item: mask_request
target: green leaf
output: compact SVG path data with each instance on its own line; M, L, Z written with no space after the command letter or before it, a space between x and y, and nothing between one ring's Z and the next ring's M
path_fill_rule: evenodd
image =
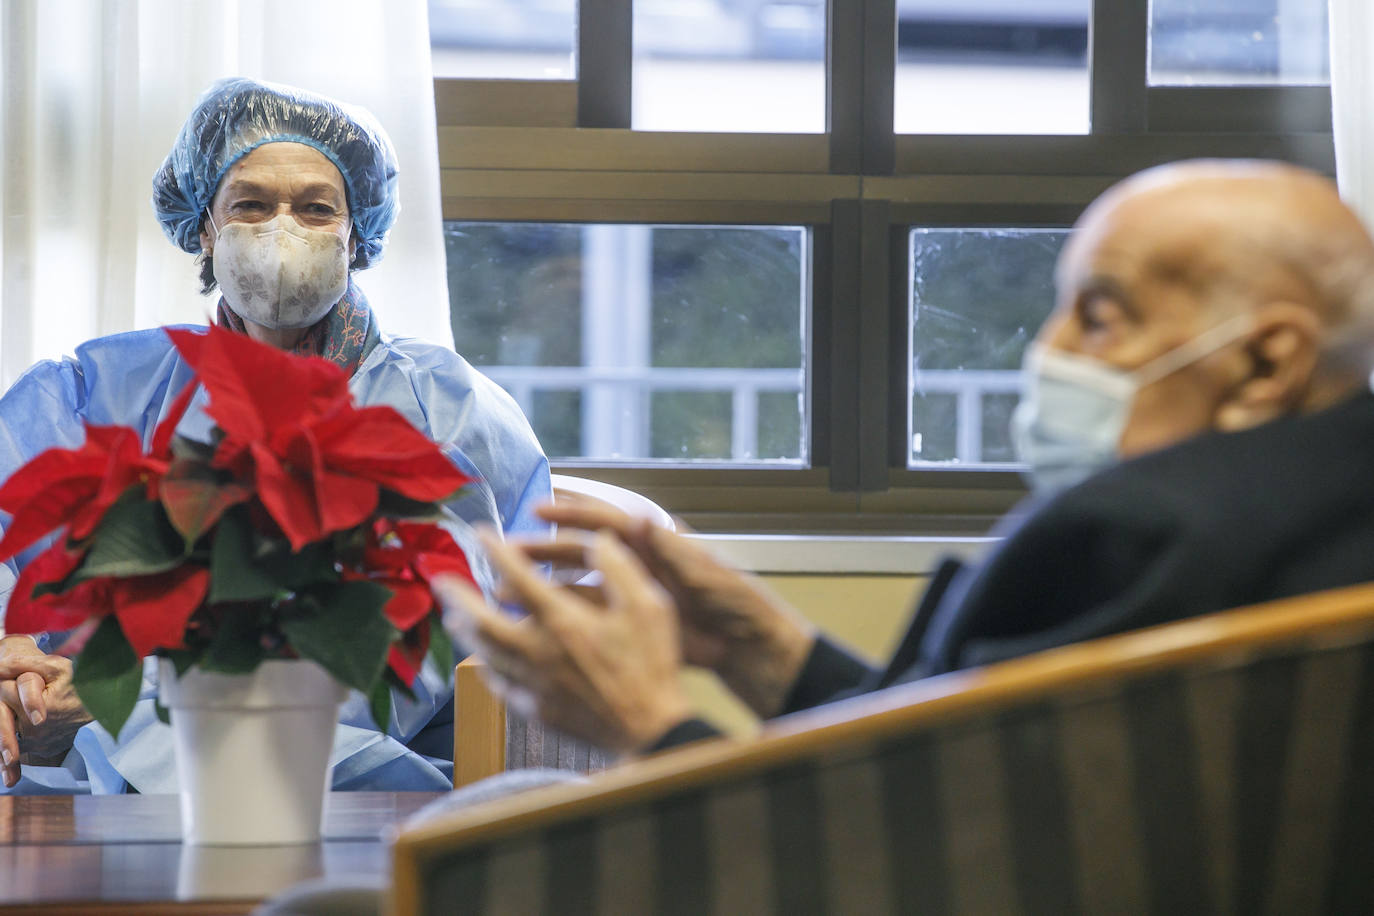
M320 584L337 582L340 577L335 565L331 541L308 544L299 552L292 552L285 543L262 537L252 527L245 510L232 509L223 516L215 530L211 556L211 602L271 600L291 591L301 591Z
M170 713L167 707L160 703L160 699L155 698L154 703L155 714L160 722L170 725Z
M439 615L432 613L429 618L430 630L429 654L434 660L441 674L448 678L452 678L455 667L455 661L452 644L448 635L442 625Z
M348 530L335 532L330 539L332 547L332 556L345 566L356 566L362 563L362 558L368 544L368 535L367 526L360 525Z
M172 439L172 451L174 458L192 460L208 463L212 460L218 444L207 444L178 435Z
M228 479L225 473L217 471L204 461L187 458L174 461L160 482L160 499L170 522L188 543L194 543L219 520L228 509L251 498L254 491L249 484Z
M79 571L79 567L62 580L53 582L37 583L32 590L31 594L33 598L38 598L53 594L59 594L63 593L76 584L75 576Z
M376 513L379 517L400 518L408 520L441 521L443 516L439 503L425 502L412 499L382 487L379 492L379 501Z
M213 636L200 661L200 666L206 671L216 671L228 674L240 674L252 672L267 655L262 644L263 620L258 607L254 606L227 607L216 622Z
M31 594L31 598L38 598L53 594L59 594L63 591L61 582L47 582L34 584Z
M369 704L372 717L379 730L384 734L388 731L390 714L392 704L391 691L386 678L377 679L369 693Z
M254 535L245 511L235 510L224 514L215 530L211 558L211 582L208 600L212 603L269 600L285 590L284 584L257 563L254 553Z
M144 498L140 488L132 488L109 508L92 536L92 546L82 565L72 576L73 583L106 576L125 577L154 574L174 568L182 563L186 556L185 543L168 522L161 504Z
M76 660L73 675L73 685L85 709L116 739L135 706L142 683L142 664L125 637L115 616L107 616L102 621Z
M195 665L199 656L198 653L182 649L163 650L163 654L171 660L178 676L182 676Z
M309 592L315 606L298 615L286 617L281 625L291 647L301 656L316 661L343 683L370 695L373 684L382 676L390 643L398 636L397 630L384 618L383 609L391 594L390 590L378 584L365 581L351 581L322 586Z
M304 590L316 585L338 581L339 574L335 567L331 541L325 540L306 545L297 554L284 549L259 557L259 566L271 577L282 583L285 588L294 591Z

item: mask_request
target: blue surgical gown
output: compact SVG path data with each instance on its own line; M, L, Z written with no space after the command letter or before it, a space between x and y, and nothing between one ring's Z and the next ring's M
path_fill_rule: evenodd
M419 340L384 337L353 374L349 386L357 405L390 405L442 447L460 469L477 478L449 507L464 523L488 522L510 534L545 530L531 509L552 494L547 461L522 412L507 394L452 351ZM0 479L5 479L29 459L50 447L78 447L84 440L84 424L129 426L139 431L147 448L157 424L193 374L160 328L99 338L78 346L75 356L32 366L0 399ZM365 698L354 691L342 708L332 757L334 789L443 790L451 787L453 725L451 672L441 672L428 660L414 687L414 702L396 693L386 735L374 727ZM170 730L155 716L155 658L145 664L143 692L132 716L116 739L95 722L82 727L61 767L25 766L15 793L125 792L164 793L178 790ZM179 433L206 442L211 424L204 411L203 390L177 429ZM35 547L0 565L0 607L7 603L20 567L42 548ZM479 583L489 588L489 573L483 563L475 562ZM468 539L465 526L453 528L461 543Z

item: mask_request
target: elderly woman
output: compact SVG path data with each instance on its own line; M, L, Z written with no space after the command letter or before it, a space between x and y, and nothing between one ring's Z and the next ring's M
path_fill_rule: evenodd
M480 480L450 507L467 522L486 522L513 533L543 527L530 509L550 495L549 467L532 432L514 401L452 351L419 340L385 337L351 273L378 260L398 211L396 161L390 142L369 113L299 90L239 78L217 82L202 96L153 181L153 206L167 236L187 252L201 255L203 293L220 287L217 323L284 349L324 357L346 370L356 403L390 405L445 449L457 467ZM167 792L176 790L170 731L155 719L153 681L146 676L142 701L116 741L85 713L70 686L71 663L45 652L47 640L13 635L0 640L0 701L22 719L23 754L16 760L13 716L0 715L5 785L13 791ZM139 429L146 442L191 373L160 329L98 338L79 347L74 358L36 364L0 400L0 480L47 447L80 445L86 424L119 424ZM386 734L377 733L362 696L345 703L334 749L334 788L442 789L451 785L452 697L445 674L429 666L415 684L416 700L397 695ZM30 551L0 568L0 603L6 600ZM204 440L211 424L202 410L191 410L177 431Z

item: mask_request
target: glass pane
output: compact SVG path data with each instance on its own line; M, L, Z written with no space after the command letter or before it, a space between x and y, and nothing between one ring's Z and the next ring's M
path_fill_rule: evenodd
M551 458L640 463L648 461L805 465L807 434L805 386L809 235L803 227L591 225L451 221L445 227L453 326L458 351L516 397Z
M429 24L435 77L534 79L575 79L574 44L576 13L576 0L428 0Z
M897 53L894 120L896 133L953 134L1086 134L1089 130L1088 24L1092 0L897 0Z
M1068 231L1059 229L916 228L910 232L910 444L909 467L1008 468L1016 465L1007 425L1019 397L1019 369L1024 349L1052 309L1054 264Z
M1300 84L1324 83L1329 80L1326 0L1151 0L1150 83L1155 84L1187 85Z
M643 130L745 132L819 133L825 131L825 0L634 0L634 38L632 128Z

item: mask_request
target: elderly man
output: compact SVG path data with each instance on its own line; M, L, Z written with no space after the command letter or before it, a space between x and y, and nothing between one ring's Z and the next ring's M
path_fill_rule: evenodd
M442 447L458 467L477 479L451 507L459 517L512 533L545 529L531 508L551 494L547 462L521 411L507 395L452 351L416 340L385 337L351 273L378 260L398 210L396 160L389 141L370 114L303 91L233 78L213 85L198 102L153 181L155 212L169 238L187 252L201 254L203 293L221 287L218 323L280 348L329 359L350 374L350 390L359 405L389 404ZM22 791L174 792L175 778L169 730L155 719L152 679L145 679L145 697L116 741L86 715L70 686L71 664L25 635L0 640L0 741L6 786ZM0 479L48 447L80 445L86 424L120 424L140 430L146 443L191 373L161 329L98 338L79 347L75 357L33 366L0 400ZM452 739L451 674L428 667L416 682L414 700L396 695L391 723L379 734L360 695L345 704L333 757L335 788L439 789L448 786ZM206 441L211 421L193 406L177 432ZM0 602L6 599L31 551L0 567Z
M916 678L1219 609L1374 579L1374 402L1369 385L1374 319L1374 243L1325 178L1283 165L1244 162L1197 162L1152 169L1117 186L1086 211L1060 260L1057 307L1026 359L1027 393L1014 426L1038 491L985 562L969 570L948 564L937 572L892 660L873 669L826 640L757 582L719 564L684 538L609 513L559 507L543 514L560 525L602 530L585 550L606 579L597 596L557 589L535 576L528 558L582 558L582 545L512 547L489 540L488 547L509 591L529 608L530 618L518 623L495 613L472 590L440 586L455 628L484 652L515 701L568 731L622 751L650 749L713 733L693 716L675 675L683 662L709 666L761 716L771 716Z

